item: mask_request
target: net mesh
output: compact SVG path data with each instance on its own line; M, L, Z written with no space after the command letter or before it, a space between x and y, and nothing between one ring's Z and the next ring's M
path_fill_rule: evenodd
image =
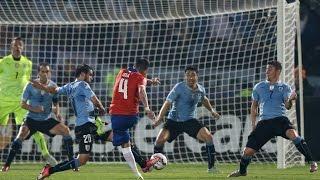
M92 88L106 107L111 102L112 89L115 76L122 64L133 64L136 58L147 57L152 62L152 66L149 70L149 77L161 77L161 86L147 88L152 110L158 112L171 88L178 82L183 80L184 68L188 65L196 65L199 70L199 83L204 85L208 98L215 101L217 110L222 116L220 120L214 121L203 107L198 107L198 117L214 134L214 141L217 153L216 157L219 162L237 162L246 143L251 129L249 114L252 87L256 83L266 78L264 74L267 62L277 58L277 1L273 0L220 0L216 1L202 0L164 0L160 1L150 0L119 1L23 1L0 1L0 55L3 56L10 52L10 42L13 36L21 36L25 42L25 54L33 61L34 67L33 75L36 76L36 65L40 62L49 62L52 69L52 79L60 86L74 80L75 67L83 63L91 65L95 70L95 78ZM206 161L205 145L184 134L178 137L174 142L165 145L165 152L171 162L202 162ZM294 19L296 6L287 4L286 10L285 25L287 29L284 34L286 55L284 62L284 75L287 82L293 84L294 49L295 37L295 24ZM138 124L131 132L133 141L141 151L143 155L150 156L153 152L153 144L160 127L153 129L149 120L141 114L141 118ZM113 147L111 143L95 142L91 162L123 161L119 148ZM277 162L276 138L264 146L255 156L254 161L259 162ZM17 163L21 160L36 161L40 159L40 154L32 140L24 141L21 155L17 156ZM1 154L4 160L7 154L10 142L16 133L16 129L10 126L2 128L2 147ZM58 160L65 158L61 137L57 136L52 139L48 139L50 150ZM62 112L70 127L74 126L74 115L66 97L61 97ZM284 146L290 165L295 161L300 161L299 156L291 143ZM290 117L295 123L295 110L291 110ZM110 117L105 115L104 120L109 121Z

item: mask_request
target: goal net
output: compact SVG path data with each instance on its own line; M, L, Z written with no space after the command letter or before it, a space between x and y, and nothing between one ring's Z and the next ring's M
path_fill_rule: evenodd
M49 62L52 69L52 79L60 86L74 80L75 67L83 63L91 65L95 71L95 77L91 87L106 107L110 104L114 78L122 64L132 65L136 58L147 57L152 63L148 77L160 77L161 85L147 89L152 110L158 112L171 88L184 78L184 68L188 65L195 65L199 70L199 83L204 85L208 98L215 101L217 110L223 116L216 122L203 107L198 107L198 118L213 132L218 162L238 162L251 130L249 115L252 88L255 83L265 79L265 67L268 61L278 59L283 62L284 68L283 79L293 86L294 51L296 34L295 16L298 6L296 2L288 3L284 1L281 7L277 0L220 0L216 1L204 0L177 0L91 1L84 0L80 1L0 1L0 56L10 53L10 41L15 36L21 36L25 42L24 54L33 61L33 77L37 77L36 67L39 62ZM206 162L205 145L183 134L173 142L165 145L165 154L171 162ZM285 166L302 163L301 155L297 152L291 142L285 141L277 144L277 139L272 139L255 155L254 162L275 162L280 159ZM161 126L153 129L149 120L141 114L141 118L135 128L131 131L132 139L143 155L150 157L153 152L153 144ZM123 161L119 148L113 147L111 143L95 142L91 162L104 162ZM28 161L36 162L40 159L40 152L32 139L24 142L20 155L16 157L16 162ZM11 141L17 133L14 124L1 129L1 152L2 160L6 158ZM48 140L50 150L58 160L66 158L61 135ZM61 96L62 114L72 129L74 125L74 114L66 97ZM291 110L289 114L291 120L296 123L295 110ZM104 121L110 121L110 116L103 116ZM74 150L78 152L77 143Z

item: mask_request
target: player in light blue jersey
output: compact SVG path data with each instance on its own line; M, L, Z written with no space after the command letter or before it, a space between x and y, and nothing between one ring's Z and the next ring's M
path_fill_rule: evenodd
M11 149L5 163L4 167L10 167L11 163L13 160L16 154L21 148L23 140L30 138L32 135L38 131L48 135L52 137L56 135L62 135L70 137L70 131L68 127L61 122L61 116L60 114L57 96L45 92L35 88L29 83L24 90L21 103L21 108L28 110L25 120L20 128L17 136L11 145ZM38 74L39 78L34 80L41 84L44 84L50 87L56 87L55 83L49 79L50 75L50 66L46 63L41 63L38 67ZM52 113L54 111L55 116L58 120L55 119ZM52 159L55 161L54 157L49 157ZM54 110L52 109L52 105L54 106ZM71 146L72 144L72 138L71 140Z
M240 169L233 172L228 176L230 177L247 176L247 167L249 164L253 155L266 143L275 136L282 136L283 138L290 139L294 143L296 147L305 157L307 161L311 163L310 168L310 172L316 172L318 167L317 164L313 159L310 151L304 139L299 136L293 125L286 116L286 110L288 110L292 107L293 103L297 96L295 92L291 90L289 85L280 81L279 80L282 68L281 62L276 61L272 61L267 64L266 72L267 80L259 83L255 85L252 94L251 116L252 124L252 132L248 137L248 141L244 150L243 155L241 158ZM258 124L256 124L256 117L258 114L258 107L260 111Z
M21 98L23 91L25 87L28 83L31 77L32 69L32 62L26 57L22 55L24 48L24 43L21 37L15 37L11 42L11 54L8 55L0 59L0 126L6 126L8 122L10 114L14 116L15 124L20 127L24 120L27 110L21 107ZM32 137L40 149L41 150L41 154L46 160L52 164L56 164L56 160L49 153L44 135L39 132L35 132ZM4 164L0 171L7 172L11 167ZM3 145L7 146L5 140ZM7 137L11 139L11 135Z
M43 179L49 176L54 173L63 171L71 169L75 169L82 165L85 165L89 158L90 153L92 149L93 141L97 133L97 127L95 124L95 117L97 114L101 115L105 115L105 109L100 101L92 90L89 84L93 79L93 69L89 66L85 64L80 66L76 70L76 80L61 87L55 87L44 86L36 82L32 82L34 86L47 92L54 93L63 94L67 96L72 105L76 118L76 124L75 131L76 139L79 143L79 152L78 157L68 161L65 161L53 167L46 165L42 170L37 179ZM97 107L98 112L94 111Z
M180 83L176 84L167 97L153 125L156 127L160 124L172 104L172 106L168 115L167 120L158 135L156 140L154 149L154 153L163 153L164 144L167 140L170 144L180 133L186 132L190 136L201 141L206 143L206 149L208 156L208 172L214 171L215 154L215 150L213 142L213 137L209 130L201 123L196 119L196 109L198 104L202 104L205 108L209 110L214 118L218 118L220 116L212 106L209 100L206 96L204 87L198 83L198 72L196 68L192 66L188 66L185 70L185 81Z

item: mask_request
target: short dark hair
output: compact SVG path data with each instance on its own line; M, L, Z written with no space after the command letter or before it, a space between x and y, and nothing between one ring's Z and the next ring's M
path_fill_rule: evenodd
M185 73L188 71L195 71L198 75L198 70L195 66L189 65L185 68Z
M38 72L40 71L41 65L43 67L48 66L50 65L46 62L41 62L42 63L39 63L38 68Z
M78 66L76 70L76 75L75 73L76 77L79 77L82 72L86 74L89 73L90 69L91 70L93 71L92 67L88 66L90 65L85 64Z
M11 42L11 44L15 41L21 41L23 43L21 44L25 44L23 42L23 39L20 37L14 37Z
M12 41L17 40L22 41L22 38L20 37L14 37L12 40Z
M282 66L280 62L276 60L274 60L269 62L268 61L267 65L271 65L275 67L277 69L275 70L280 70L281 71L282 70Z
M135 67L138 71L142 71L147 70L150 64L149 60L146 58L139 58L141 59L137 59L135 63Z

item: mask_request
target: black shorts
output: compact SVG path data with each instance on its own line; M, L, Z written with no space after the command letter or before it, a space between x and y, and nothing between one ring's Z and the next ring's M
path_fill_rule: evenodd
M165 129L169 130L170 136L167 141L170 143L171 142L176 139L178 135L182 134L184 132L188 134L190 136L196 139L197 139L197 135L201 128L205 126L198 121L199 120L193 119L183 122L178 122L168 119L165 123L163 127Z
M46 120L42 121L34 120L28 117L25 120L23 125L25 125L29 128L30 132L26 139L29 139L32 135L38 131L43 133L51 137L54 137L55 135L50 133L49 131L58 124L60 123L60 122L53 118L50 118Z
M94 139L97 133L97 129L96 125L90 122L88 122L80 126L76 126L75 129L75 134L76 140L79 144L79 154L88 154L91 152Z
M265 120L261 120L258 122L255 130L251 132L251 133L248 137L248 141L246 145L246 147L248 147L253 149L257 151L266 143L272 138L276 136L281 136L284 138L288 139L285 133L289 129L295 129L295 128L292 123L291 123L287 117L281 116L282 117L278 117L271 119Z

